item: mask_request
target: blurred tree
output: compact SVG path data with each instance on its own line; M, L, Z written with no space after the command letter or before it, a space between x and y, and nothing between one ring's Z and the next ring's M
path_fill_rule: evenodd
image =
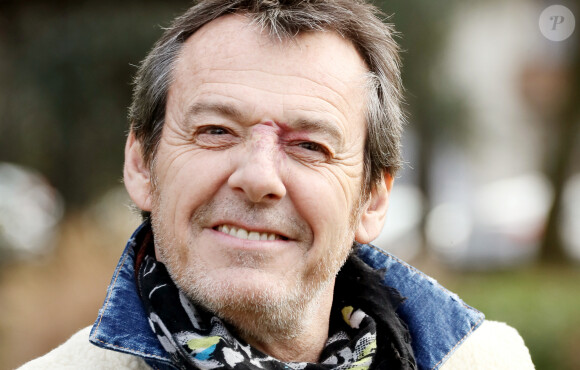
M400 35L398 40L402 48L403 68L402 78L405 89L406 109L409 125L407 129L413 131L417 137L417 162L409 164L416 173L417 183L425 197L426 203L424 209L426 213L431 208L429 203L430 197L431 161L436 140L444 138L462 140L463 127L461 123L462 104L457 101L451 102L435 92L433 74L438 72L435 63L443 52L454 5L458 2L454 0L430 1L424 0L390 1L384 0L375 3L390 17L389 21L394 23ZM424 227L420 228L424 233ZM425 246L425 235L423 239Z
M580 46L572 38L570 45L575 48L570 52L574 57L569 66L563 66L567 78L567 82L563 101L558 104L558 108L550 121L554 139L552 150L546 159L545 170L553 185L554 191L554 199L548 217L545 235L541 247L540 253L541 261L549 263L562 263L569 260L559 233L560 217L562 205L562 198L565 182L570 177L574 158L574 151L580 140Z
M174 0L143 5L142 1L29 1L25 2L9 1L0 2L0 150L0 160L18 163L38 169L62 192L69 206L80 206L120 181L123 154L124 132L127 128L126 111L131 95L131 79L134 69L163 30L154 24L165 24L191 2Z
M522 75L522 90L531 111L540 118L544 125L546 149L542 169L551 183L554 194L547 218L539 255L541 263L559 264L571 261L560 235L561 215L564 188L567 181L575 171L580 171L577 158L580 141L580 45L577 31L567 39L559 42L545 40L545 57L540 61L531 61ZM574 14L576 9L572 3L564 1L564 5L568 5ZM551 2L538 2L544 6L551 5Z

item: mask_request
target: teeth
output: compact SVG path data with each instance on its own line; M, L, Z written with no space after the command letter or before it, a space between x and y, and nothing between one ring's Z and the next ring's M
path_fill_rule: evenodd
M249 231L242 228L238 228L231 226L225 225L221 225L216 229L219 231L241 239L252 240L258 240L267 241L265 240L271 241L280 239L280 237L273 233L261 233L254 231Z
M228 233L232 236L237 237L237 228L231 227Z
M241 228L239 229L238 230L236 236L241 239L248 239L248 234L247 230Z
M248 233L248 239L251 240L260 240L260 234L257 232L253 232L255 231Z

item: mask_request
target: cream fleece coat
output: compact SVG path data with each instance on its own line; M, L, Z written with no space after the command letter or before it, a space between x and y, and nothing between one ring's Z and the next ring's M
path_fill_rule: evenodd
M499 369L522 370L534 369L530 354L521 337L515 329L503 323L486 320L463 342L447 357L439 368L441 370L467 370ZM63 344L45 355L23 365L19 370L80 369L86 370L125 369L141 370L150 368L143 359L135 356L96 347L89 342L90 326L79 331Z

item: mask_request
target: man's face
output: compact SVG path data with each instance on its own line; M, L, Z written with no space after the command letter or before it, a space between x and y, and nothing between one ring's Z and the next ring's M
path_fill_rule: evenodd
M352 45L334 33L320 32L303 34L291 41L280 42L263 35L241 15L220 18L206 25L187 40L177 61L167 103L166 119L153 168L152 217L158 257L165 263L177 284L196 301L217 312L279 309L288 306L297 311L322 293L332 292L334 277L348 254L359 222L356 216L362 187L363 153L366 131L364 116L366 66Z

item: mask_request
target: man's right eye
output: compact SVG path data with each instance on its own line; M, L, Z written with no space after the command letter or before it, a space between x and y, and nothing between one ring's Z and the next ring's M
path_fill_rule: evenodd
M228 130L222 127L218 126L207 126L199 130L199 134L219 135L223 135L228 134Z
M239 142L239 138L234 131L226 127L218 125L208 125L206 126L198 127L193 136L194 142L201 147L211 149L225 149Z

